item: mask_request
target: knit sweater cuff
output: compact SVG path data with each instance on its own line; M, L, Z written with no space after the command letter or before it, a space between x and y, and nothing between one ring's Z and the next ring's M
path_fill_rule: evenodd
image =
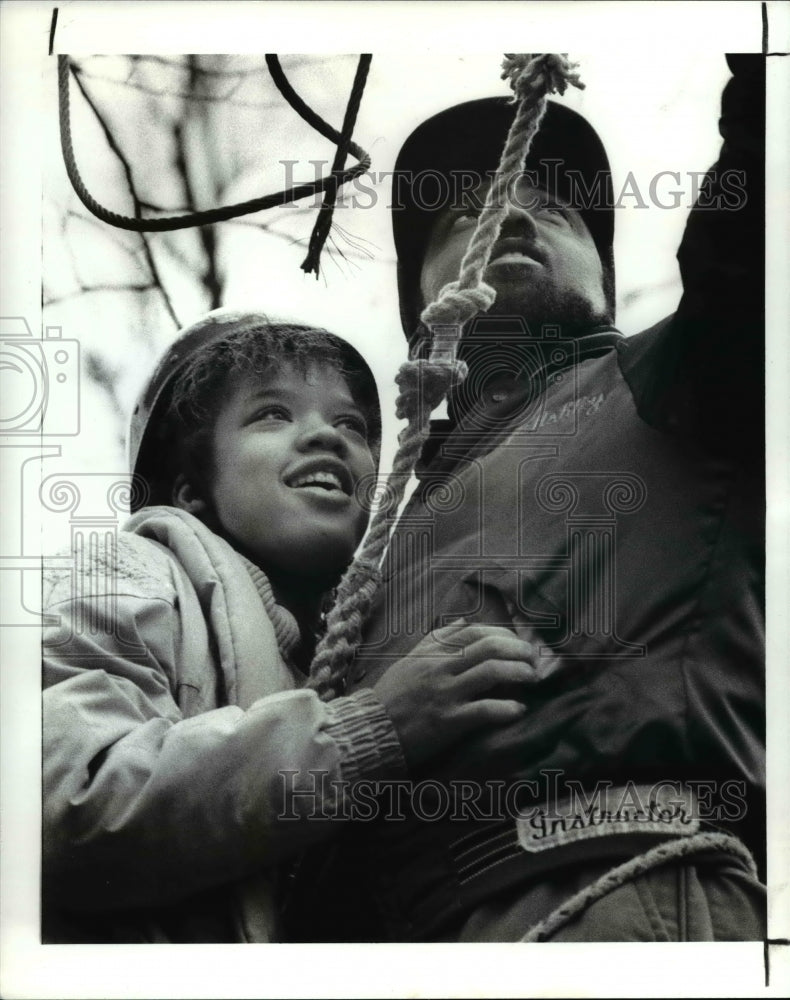
M396 731L382 704L370 689L362 689L349 696L330 701L326 706L330 720L324 731L341 747L343 777L352 782L362 778L383 778L407 774L407 767Z

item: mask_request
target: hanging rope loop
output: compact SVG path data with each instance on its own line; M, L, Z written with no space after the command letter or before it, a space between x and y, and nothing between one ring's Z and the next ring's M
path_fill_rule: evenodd
M73 146L71 127L69 83L70 72L77 73L66 55L58 55L59 116L62 153L67 173L75 192L85 207L102 222L127 231L142 232L167 232L217 223L298 201L322 191L325 197L314 227L303 269L318 274L319 258L330 229L337 192L342 185L367 171L371 163L370 156L351 138L363 93L372 56L364 54L360 57L341 132L329 125L302 100L290 85L275 55L266 55L267 66L277 88L295 111L317 131L338 146L331 174L320 179L236 204L174 216L154 218L130 217L111 211L99 203L89 191L79 171ZM345 169L344 164L349 153L360 161L355 165Z
M361 639L362 627L378 587L378 572L406 486L429 435L430 413L467 376L466 364L455 357L465 324L480 312L488 310L496 299L495 290L482 279L508 210L507 193L515 177L520 173L546 109L548 93L563 93L569 84L583 88L574 67L564 55L505 55L502 74L510 83L519 104L502 155L472 238L461 263L458 280L443 286L436 300L425 307L419 320L430 333L431 350L428 358L413 358L402 366L396 379L400 392L396 404L396 416L409 421L401 434L387 486L388 503L377 508L361 551L340 586L335 607L327 619L327 630L318 648L311 669L310 683L325 701L346 690L348 669Z
M456 385L463 381L468 371L465 362L454 360L442 360L418 359L406 362L402 365L396 377L396 383L401 391L396 401L396 416L400 419L412 420L415 425L420 426L429 419L431 413Z
M458 280L444 286L436 300L425 308L421 315L421 322L428 327L434 327L438 324L452 323L459 326L478 313L487 311L495 301L496 293L491 286L481 281L476 287L462 289Z

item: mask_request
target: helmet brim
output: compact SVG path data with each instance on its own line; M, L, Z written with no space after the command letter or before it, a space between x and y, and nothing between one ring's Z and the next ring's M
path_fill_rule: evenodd
M404 331L408 337L416 330L422 305L419 282L424 253L435 219L449 204L439 194L455 197L469 183L462 175L491 176L497 167L517 107L504 98L485 98L458 104L431 117L415 129L403 145L397 159L393 179L392 222L398 266L398 287ZM605 270L610 271L613 287L613 261L614 215L611 175L605 149L595 130L582 116L561 104L550 101L523 168L546 182L538 184L577 208L594 241ZM443 177L445 184L435 183Z
M172 399L173 386L188 360L199 350L230 335L278 324L260 312L243 312L222 308L213 311L183 330L165 353L137 399L130 423L128 439L128 467L134 479L130 505L132 513L145 506L171 503L173 456L162 452L159 437L156 431L158 422L163 419ZM364 376L371 401L380 411L378 387L372 370L360 353L345 338L327 331L321 331L338 343ZM374 447L372 453L377 467L379 459L379 447ZM296 330L309 328L299 324L285 323Z

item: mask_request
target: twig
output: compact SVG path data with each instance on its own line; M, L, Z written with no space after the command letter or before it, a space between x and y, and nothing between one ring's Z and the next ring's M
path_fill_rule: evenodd
M133 202L135 218L142 218L142 204L137 192L130 164L120 147L101 113L80 79L80 71L72 64L72 74L86 102L92 111L105 137L109 147L121 164ZM145 257L152 279L159 290L167 310L177 329L181 329L181 324L166 290L153 257L152 251L145 233L139 233Z
M100 284L87 286L82 285L75 291L47 299L42 302L42 307L47 308L87 294L106 292L123 292L140 293L157 290L157 285L151 282L146 284Z
M206 258L206 268L201 278L204 286L208 291L211 308L216 308L221 304L222 287L217 268L217 258L216 234L212 225L203 225L198 228L198 236ZM178 123L174 129L176 144L177 165L183 179L187 202L191 211L195 212L197 208L183 144L183 127ZM199 73L200 67L196 56L191 55L187 57L190 70L190 91L194 92L199 85ZM219 192L214 184L212 194L214 202L219 200Z
M240 108L267 110L274 107L279 102L251 101L233 100L227 95L217 95L207 94L199 95L186 91L167 89L160 89L129 79L122 80L92 72L81 67L76 67L77 71L84 77L101 82L133 89L160 98L177 98L198 101L206 103L221 103ZM235 88L228 93L235 93Z

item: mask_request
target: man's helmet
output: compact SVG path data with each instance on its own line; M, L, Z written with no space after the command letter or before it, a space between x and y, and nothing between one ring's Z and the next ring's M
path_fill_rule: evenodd
M448 206L447 196L458 194L461 171L489 178L496 169L517 108L505 98L483 98L448 108L422 123L406 140L397 158L393 180L393 227L398 266L398 285L402 325L407 337L411 337L418 325L421 308L420 277L424 253L436 215ZM614 310L614 270L613 253L614 215L611 175L606 152L596 132L582 116L558 102L548 101L546 113L533 141L524 169L536 173L539 185L576 208L590 231L603 265L610 307ZM430 175L446 179L445 185L431 184ZM444 193L444 197L431 198L426 192Z
M136 479L131 501L132 512L149 505L171 503L172 455L163 452L155 429L169 407L175 380L188 361L197 351L217 340L258 328L262 331L273 326L287 326L296 331L315 328L274 321L262 313L216 309L182 331L177 339L167 350L139 395L131 417L128 439L128 469ZM377 412L379 396L374 376L361 354L343 338L327 333L338 345L363 382L365 395ZM374 447L374 459L379 460Z

